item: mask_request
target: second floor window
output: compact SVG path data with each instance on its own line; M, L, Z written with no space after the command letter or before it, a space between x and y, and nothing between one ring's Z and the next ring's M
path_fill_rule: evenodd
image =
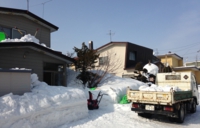
M99 57L99 65L106 65L108 61L108 56L104 56L106 57Z
M19 29L4 27L0 26L0 32L4 32L6 36L6 38L15 39L15 38L19 39L25 35L26 35L26 31Z
M135 52L130 52L129 55L129 60L131 60L135 61L136 59L136 57Z
M19 39L25 35L26 35L26 32L23 30L21 30L13 28L12 31L12 38L15 39L15 38Z

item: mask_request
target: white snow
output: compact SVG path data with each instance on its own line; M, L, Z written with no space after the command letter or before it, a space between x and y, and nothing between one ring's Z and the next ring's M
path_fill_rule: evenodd
M166 92L170 92L171 90L171 89L177 92L178 91L183 91L177 86L169 86L171 85L160 86L153 84L152 83L150 87L148 84L144 84L140 86L139 89L141 91L151 91Z
M29 34L26 34L28 35L23 35L25 36L21 37L21 39L16 39L18 38L14 39L10 39L10 38L0 41L3 42L32 42L39 43L39 40L36 38L34 38L36 37Z
M97 110L88 111L87 106L88 93L88 89L83 89L80 81L75 80L76 75L72 75L69 87L55 86L50 86L43 82L38 81L38 78L36 74L31 74L31 82L32 92L26 93L22 96L14 95L11 93L0 97L0 126L3 128L40 128L38 127L47 128L67 128L71 127L78 128L104 128L114 127L119 128L123 127L127 128L136 127L150 128L155 127L189 127L191 126L196 127L200 127L199 115L200 117L200 108L198 105L196 114L190 114L186 116L185 122L182 126L178 124L169 122L166 117L160 116L156 116L151 119L148 119L140 117L135 113L130 110L130 104L118 104L121 98L126 92L127 87L138 89L143 83L139 81L131 79L125 78L113 77L108 81L101 84L95 91L91 91L95 100L100 90L103 94L107 94L109 95L104 95L100 103L100 108Z
M22 96L14 95L11 93L0 97L0 126L7 128L15 128L22 127L26 128L39 127L56 127L62 124L71 122L72 121L80 119L88 115L87 100L84 90L76 88L66 87L59 86L59 87L54 86L50 86L43 82L38 81L38 78L36 74L33 74L31 77L32 92L26 93Z

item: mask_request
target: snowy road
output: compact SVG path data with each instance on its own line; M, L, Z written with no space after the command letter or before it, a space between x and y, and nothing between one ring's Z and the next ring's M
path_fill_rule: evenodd
M145 118L141 117L138 116L137 113L130 111L130 106L129 104L123 105L119 104L115 104L113 108L111 105L104 108L100 108L99 110L95 110L89 111L89 116L85 119L70 123L71 124L66 124L60 127L61 128L88 128L112 128L110 127L117 128L131 128L135 127L144 128L153 128L158 127L167 128L171 127L176 128L195 128L200 127L200 118L199 120L200 114L200 106L197 107L197 112L193 114L187 114L185 121L183 124L179 124L175 122L170 122L167 117L163 116L154 116L150 119Z

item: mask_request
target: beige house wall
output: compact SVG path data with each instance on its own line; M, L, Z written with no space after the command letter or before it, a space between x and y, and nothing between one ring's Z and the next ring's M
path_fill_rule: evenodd
M183 66L183 60L179 60L178 63L179 66Z
M168 63L170 67L176 67L183 66L183 61L181 60L179 60L175 58L170 56L171 57L166 57L160 58L162 63L165 64L167 62Z
M115 75L116 76L122 77L122 74L125 72L124 67L125 63L126 45L124 44L116 44L114 45L113 45L106 47L105 48L98 51L99 54L100 52L100 56L98 57L103 57L108 56L110 59L111 57L110 62L111 63L113 63L110 66L110 68L112 68L116 67L116 70L111 72L108 72ZM99 69L102 67L99 64L99 59L96 65L97 67L95 68Z
M172 58L170 57L165 58L167 57L163 58L165 57L161 58L160 58L162 63L164 64L168 63L171 68L172 65Z

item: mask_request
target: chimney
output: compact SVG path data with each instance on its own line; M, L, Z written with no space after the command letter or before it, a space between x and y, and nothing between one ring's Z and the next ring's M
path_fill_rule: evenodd
M89 41L89 49L92 50L93 50L93 41Z

